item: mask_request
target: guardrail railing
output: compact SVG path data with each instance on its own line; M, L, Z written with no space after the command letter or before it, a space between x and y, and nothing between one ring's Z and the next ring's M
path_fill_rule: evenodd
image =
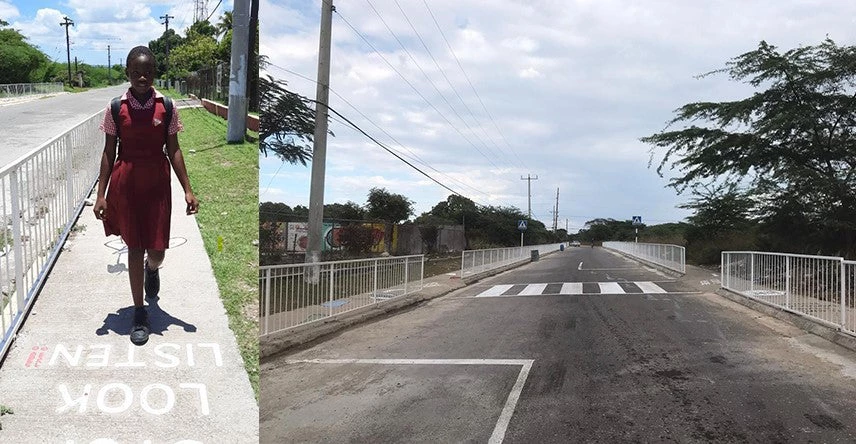
M99 127L103 111L100 111L68 131L54 138L0 170L0 214L2 221L0 228L0 325L3 334L0 346L0 357L4 356L57 256L97 179L104 139Z
M464 278L505 266L527 259L531 258L531 250L538 250L539 255L554 251L559 250L561 243L547 244L518 247L499 248L476 250L466 250L462 252L461 269L459 273L459 277Z
M56 93L64 91L63 84L59 82L54 83L27 83L5 84L0 84L0 98L5 98L32 95Z
M260 337L264 336L370 305L381 303L422 289L424 272L424 255L406 256L357 260L322 262L315 264L298 264L263 266L259 267L259 287L261 294Z
M762 302L781 308L841 329L841 330L856 336L856 262L837 257L761 252L721 252L722 288Z
M671 270L682 273L686 273L685 258L685 248L679 245L626 242L603 242L603 247L615 250L624 253L633 257L659 265Z

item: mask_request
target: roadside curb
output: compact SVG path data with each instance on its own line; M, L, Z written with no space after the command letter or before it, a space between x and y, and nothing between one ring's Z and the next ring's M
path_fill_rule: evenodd
M729 300L740 304L760 313L770 316L774 318L791 324L803 331L813 334L845 348L856 353L856 337L843 333L835 327L828 326L814 320L805 317L782 308L773 306L747 297L722 288L713 292Z

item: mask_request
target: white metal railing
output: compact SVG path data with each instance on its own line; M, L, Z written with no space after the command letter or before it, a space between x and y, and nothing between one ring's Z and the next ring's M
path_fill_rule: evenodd
M856 262L844 260L840 257L818 256L762 252L721 252L722 288L745 296L822 322L839 328L843 331L856 335L856 311L853 306L856 299Z
M335 315L412 293L423 289L424 255L355 260L323 262L314 265L302 264L259 266L259 285L261 296L260 336L264 336Z
M539 255L559 250L561 243L547 244L516 247L501 248L474 250L466 250L462 252L461 269L458 275L463 278L475 275L531 258L531 250L537 250Z
M0 98L17 97L22 96L44 94L63 92L63 84L59 82L53 83L27 83L5 84L0 84Z
M682 273L686 273L685 258L685 248L677 245L627 242L603 242L603 247L618 251L639 259L659 265L671 270Z
M0 170L0 215L3 219L0 234L0 325L3 334L0 346L0 358L5 354L58 254L97 178L100 156L103 150L103 136L99 129L102 110L68 131L54 138Z

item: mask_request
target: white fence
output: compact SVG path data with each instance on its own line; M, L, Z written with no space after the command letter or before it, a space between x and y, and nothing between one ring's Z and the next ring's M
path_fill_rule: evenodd
M0 235L0 325L3 334L0 357L4 356L37 294L83 206L83 201L90 193L97 177L104 140L99 128L102 113L100 111L85 121L0 170L0 215L3 219Z
M848 333L856 335L856 266L856 262L846 261L839 257L815 256L777 253L754 252L723 252L721 260L723 288L756 300L791 311L836 327Z
M405 295L423 289L424 255L405 256L358 260L322 262L314 265L300 264L264 266L259 268L259 281L261 309L260 332L261 337L300 325L324 319L342 313Z
M537 250L539 255L558 250L562 244L557 243L555 244L546 244L529 246L474 250L466 250L462 252L461 270L458 277L465 278L531 258L531 250Z
M44 94L63 92L63 84L59 82L54 83L28 83L6 84L0 84L0 98L17 97L22 96Z
M639 259L662 266L670 270L682 273L686 273L685 258L685 248L681 246L666 244L658 244L627 242L603 242L603 247L618 251Z

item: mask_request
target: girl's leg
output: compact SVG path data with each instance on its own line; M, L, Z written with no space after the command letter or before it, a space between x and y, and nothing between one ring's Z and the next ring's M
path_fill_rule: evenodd
M146 259L149 270L153 271L158 269L158 268L162 263L165 257L165 250L160 250L146 249L147 258Z
M129 278L132 296L135 307L144 307L143 290L143 270L144 250L138 248L128 249L128 260Z

